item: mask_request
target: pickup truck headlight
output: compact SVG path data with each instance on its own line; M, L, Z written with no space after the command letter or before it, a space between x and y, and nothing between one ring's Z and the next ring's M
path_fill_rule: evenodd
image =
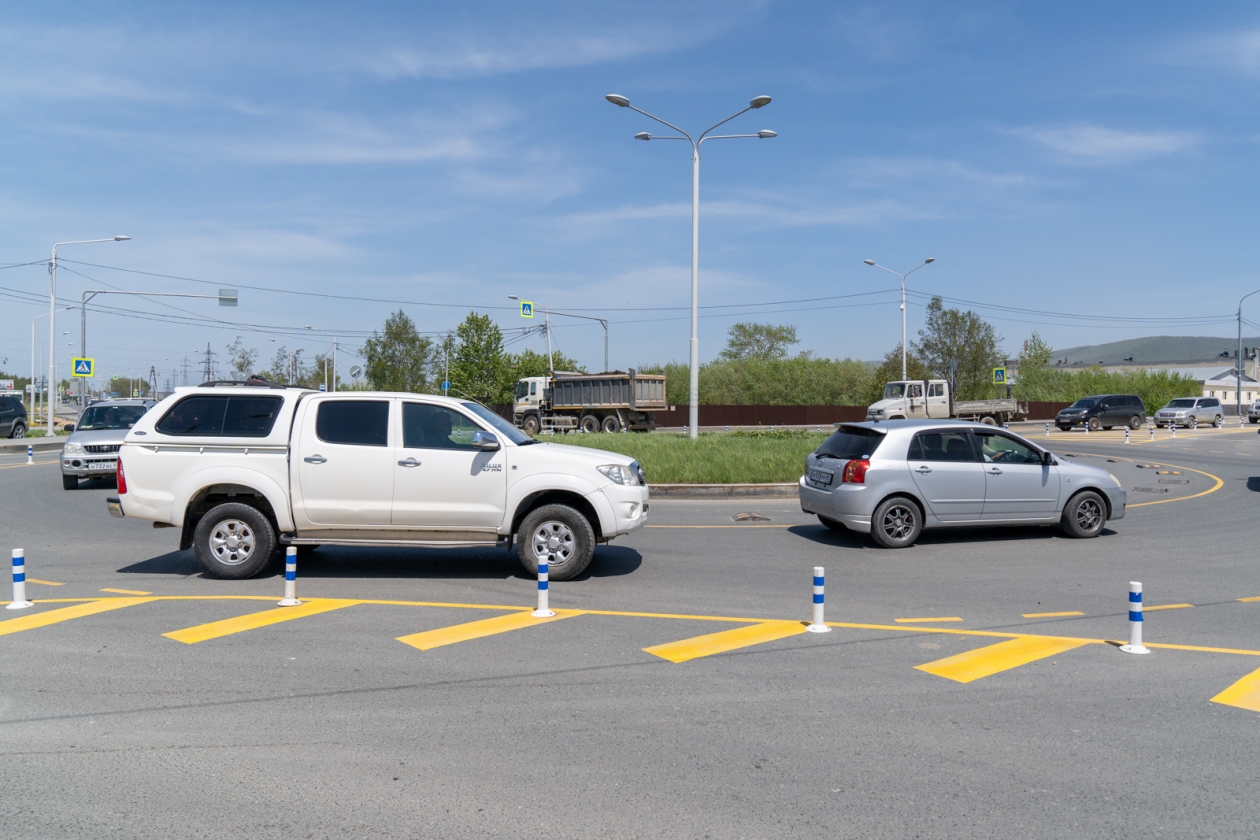
M83 446L77 443L66 443L63 449L63 455L79 455L84 454Z
M645 483L642 469L636 461L630 465L606 465L597 467L598 471L615 483L624 486L639 486Z

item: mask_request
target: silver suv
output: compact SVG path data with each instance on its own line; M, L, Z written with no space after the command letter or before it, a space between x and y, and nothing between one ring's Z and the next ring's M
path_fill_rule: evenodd
M1253 424L1260 423L1260 398L1252 403L1247 413L1249 422Z
M61 471L64 490L77 489L79 479L103 475L113 476L116 470L119 449L128 432L154 403L138 399L101 401L89 406L80 416L62 450Z
M1199 425L1211 425L1219 428L1223 422L1223 409L1218 398L1192 397L1174 399L1155 413L1154 422L1156 426L1164 427L1179 426L1188 427L1195 423Z
M798 483L802 510L816 515L827 528L869 533L880 546L898 548L913 545L924 528L987 525L1060 524L1071 537L1097 537L1107 521L1123 518L1128 494L1117 477L1099 468L1061 460L1015 434L982 424L956 421L905 420L892 423L865 422L837 424L837 431L806 458L805 473Z

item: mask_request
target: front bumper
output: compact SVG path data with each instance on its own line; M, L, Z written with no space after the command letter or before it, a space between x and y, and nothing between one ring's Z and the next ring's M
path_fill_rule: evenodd
M644 527L649 507L650 492L648 487L643 485L629 486L610 484L603 487L599 492L611 507L615 532L603 534L607 538L628 534Z
M1084 425L1086 421L1085 415L1057 415L1055 421L1056 426L1065 426Z
M82 478L113 475L116 471L118 458L117 454L102 455L89 453L84 455L62 455L60 467L63 475L72 475Z
M1127 501L1127 490L1121 487L1102 490L1108 498L1109 504L1112 512L1108 520L1111 521L1124 518Z
M826 517L844 524L848 529L860 533L870 533L873 507L871 500L875 498L866 484L841 484L826 488L821 488L808 482L803 475L798 481L798 490L802 511Z

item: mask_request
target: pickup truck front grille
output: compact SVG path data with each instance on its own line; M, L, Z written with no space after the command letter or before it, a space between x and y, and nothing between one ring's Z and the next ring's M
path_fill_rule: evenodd
M113 445L85 445L84 448L87 453L99 454L110 453L116 453L120 451L121 444L115 444Z

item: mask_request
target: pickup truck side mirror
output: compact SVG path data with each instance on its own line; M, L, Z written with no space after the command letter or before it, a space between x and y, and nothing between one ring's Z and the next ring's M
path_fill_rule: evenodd
M502 447L494 434L486 431L475 431L472 436L472 445L479 450L486 451L496 451Z

